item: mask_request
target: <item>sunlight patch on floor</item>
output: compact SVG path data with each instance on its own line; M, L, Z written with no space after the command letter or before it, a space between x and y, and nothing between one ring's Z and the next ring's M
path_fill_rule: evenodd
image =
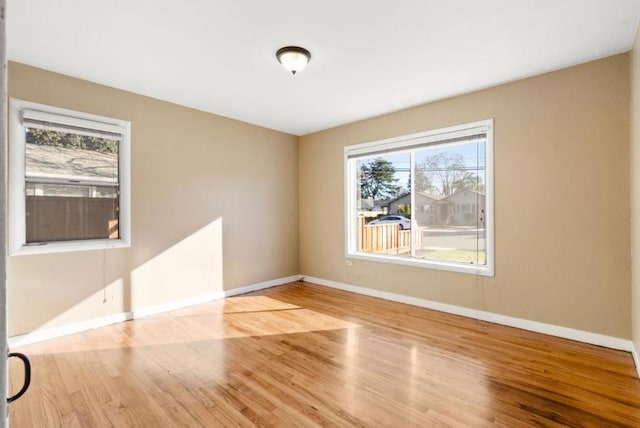
M89 351L93 350L165 345L183 342L187 330L190 341L194 343L207 341L262 336L305 333L317 331L355 328L361 326L325 314L264 296L238 296L135 320L111 325L23 347L20 350L33 354Z

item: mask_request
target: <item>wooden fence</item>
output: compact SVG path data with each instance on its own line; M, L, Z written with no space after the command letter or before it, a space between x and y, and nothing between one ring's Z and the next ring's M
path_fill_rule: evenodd
M58 197L26 196L26 232L27 242L46 242L62 240L101 239L117 239L119 235L118 220L117 200L112 198Z
M399 224L388 224L366 225L364 216L358 216L358 251L365 252L371 252L389 254L396 254L409 253L411 250L411 230L400 230ZM416 233L416 240L417 238L416 248L421 248L421 233Z

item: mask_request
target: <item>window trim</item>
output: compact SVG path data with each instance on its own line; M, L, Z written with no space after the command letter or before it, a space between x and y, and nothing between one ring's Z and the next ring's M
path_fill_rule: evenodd
M495 275L494 224L494 118L484 120L380 140L352 145L344 146L344 193L345 221L344 228L345 258L410 266L493 277ZM442 141L439 145L445 145L447 140L471 135L480 131L486 133L485 154L485 247L486 266L461 264L453 262L406 258L372 253L358 252L356 247L357 239L357 229L356 224L357 212L356 162L354 158L364 155L375 155L411 149L423 145ZM416 232L412 230L412 239ZM413 202L414 192L411 192Z
M9 104L9 185L8 254L13 256L130 247L131 243L131 206L130 135L131 125L129 121L121 120L18 99L11 98ZM23 120L23 111L27 111L29 115L37 114L44 120L55 118L57 123L108 132L119 132L123 138L119 141L118 156L119 182L120 193L119 198L119 239L98 239L48 242L28 245L26 241L26 207L25 186L27 181L25 172L26 168L26 138ZM59 122L62 116L65 122Z

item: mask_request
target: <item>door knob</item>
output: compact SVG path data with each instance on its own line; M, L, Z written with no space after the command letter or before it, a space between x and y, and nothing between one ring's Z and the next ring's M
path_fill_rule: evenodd
M7 401L9 403L16 400L22 396L26 392L30 385L31 377L31 365L29 360L27 356L21 353L14 352L8 354L8 358L12 358L14 357L19 359L23 362L25 375L24 376L24 383L21 389L13 396L8 398Z

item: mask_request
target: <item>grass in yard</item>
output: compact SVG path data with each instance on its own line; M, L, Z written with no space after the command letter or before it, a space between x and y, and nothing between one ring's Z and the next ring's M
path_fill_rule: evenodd
M485 265L485 252L481 251L477 252L472 250L460 250L456 249L448 250L416 250L416 256L422 258L449 261L453 261L467 263L471 263L481 265Z

